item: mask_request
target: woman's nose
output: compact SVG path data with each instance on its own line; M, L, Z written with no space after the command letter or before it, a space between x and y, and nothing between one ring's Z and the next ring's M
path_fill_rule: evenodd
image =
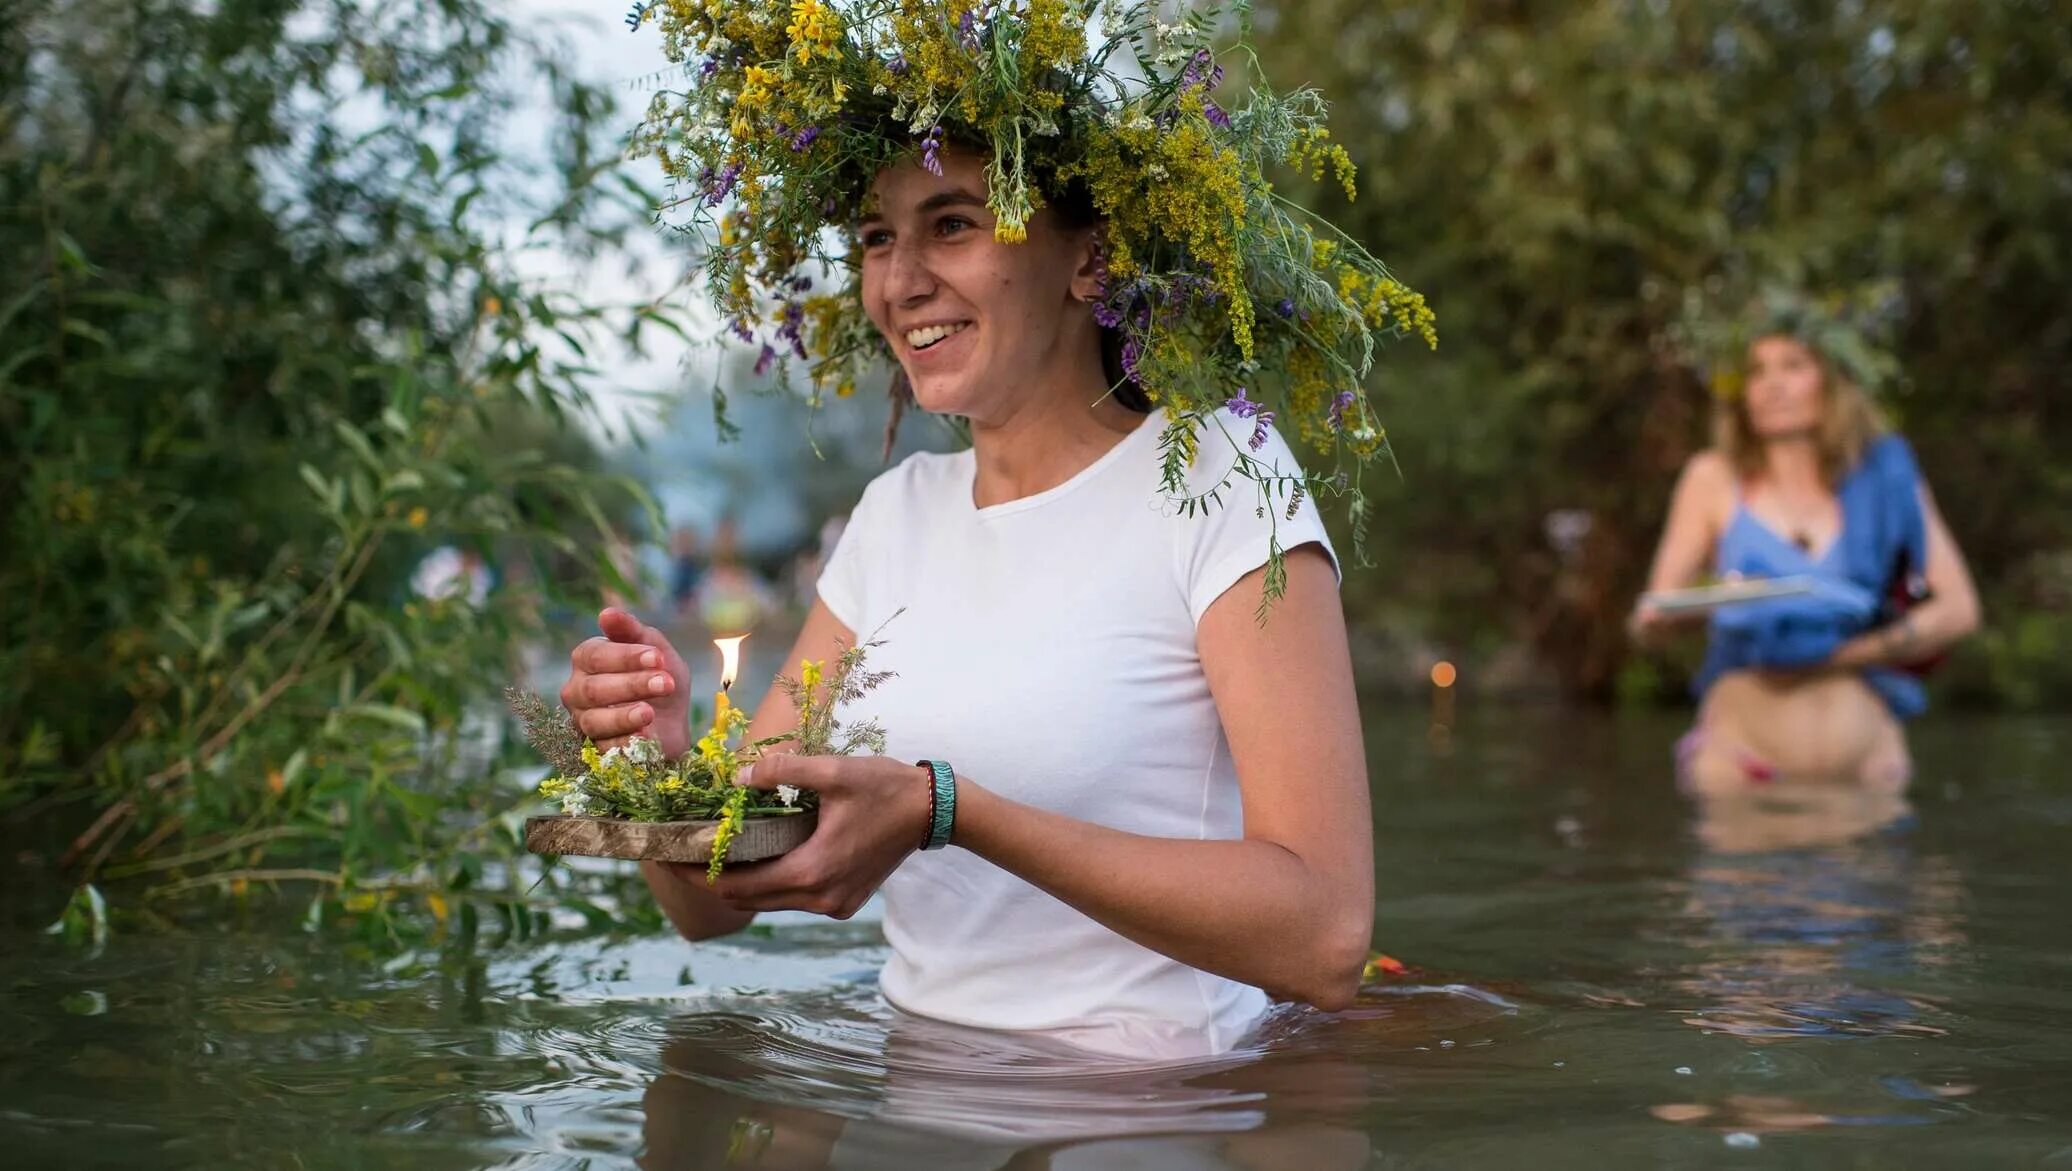
M903 241L894 241L887 265L885 292L888 299L895 304L909 305L925 298L935 290L936 281L916 247Z

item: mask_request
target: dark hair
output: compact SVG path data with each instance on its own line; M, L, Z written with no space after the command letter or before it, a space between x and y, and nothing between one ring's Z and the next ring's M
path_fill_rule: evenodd
M1120 405L1139 413L1149 413L1151 404L1147 393L1127 372L1122 360L1125 339L1122 328L1098 327L1103 371L1115 399ZM1060 225L1069 230L1099 229L1103 221L1083 180L1075 178L1066 183L1061 191L1046 194L1047 201Z

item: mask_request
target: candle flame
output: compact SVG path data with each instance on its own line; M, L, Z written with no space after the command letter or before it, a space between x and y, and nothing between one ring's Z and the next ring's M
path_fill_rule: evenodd
M715 646L720 650L722 657L721 686L723 692L730 690L738 672L740 647L747 636L742 635L729 638L714 639Z

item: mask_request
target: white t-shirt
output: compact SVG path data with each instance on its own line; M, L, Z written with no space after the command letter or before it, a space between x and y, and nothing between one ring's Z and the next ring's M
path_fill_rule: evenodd
M868 485L817 587L832 614L862 638L887 622L869 666L897 674L844 715L879 717L893 759L944 759L961 775L1009 799L1138 834L1185 839L1238 839L1244 834L1238 780L1196 646L1195 625L1211 603L1268 558L1271 528L1288 551L1310 541L1331 549L1313 501L1260 513L1254 484L1233 475L1218 508L1184 517L1159 490L1161 417L1153 416L1068 481L1035 495L986 508L973 506L973 452L915 454ZM955 846L911 855L882 887L885 932L894 953L880 977L886 999L909 1012L979 1027L1053 1030L1082 1045L1138 1056L1195 1056L1228 1050L1263 1013L1269 1001L1259 989L1200 971L1132 942L1008 872ZM1202 434L1189 491L1212 489L1230 473L1235 455L1220 431ZM1272 433L1255 458L1292 475L1298 466L1282 437Z

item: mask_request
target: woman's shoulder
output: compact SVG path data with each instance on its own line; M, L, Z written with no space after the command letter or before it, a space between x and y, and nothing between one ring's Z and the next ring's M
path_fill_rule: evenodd
M1919 484L1922 475L1912 447L1898 431L1886 431L1869 440L1853 468L1848 474L1844 482L1865 481L1903 492Z
M1214 492L1248 478L1246 470L1271 478L1303 476L1303 464L1277 426L1220 412L1183 422L1186 438L1181 458L1190 453L1184 479L1187 494L1197 496ZM1158 433L1154 441L1141 446L1142 457L1160 469L1161 475L1180 437L1172 432L1173 424L1154 416L1143 425Z
M1911 468L1917 463L1912 446L1898 430L1888 430L1871 439L1864 448L1863 461L1867 463L1880 463Z
M1698 451L1687 459L1680 475L1678 491L1730 497L1735 494L1740 478L1732 458L1725 452L1713 446Z
M967 478L972 454L968 449L955 452L915 452L878 474L865 486L857 507L858 512L879 506L904 511L906 505L918 499L933 498L948 485Z
M1707 483L1724 483L1730 485L1737 478L1733 462L1727 453L1716 447L1706 447L1692 454L1685 462L1682 473L1685 478Z

